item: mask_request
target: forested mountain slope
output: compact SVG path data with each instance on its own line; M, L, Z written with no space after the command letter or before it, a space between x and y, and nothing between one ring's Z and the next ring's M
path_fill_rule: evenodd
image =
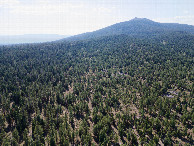
M125 34L111 35L76 41L70 41L64 40L50 43L4 46L0 46L0 145L71 145L152 145L192 145L194 137L193 123L194 123L193 99L194 85L194 36L190 32L174 32L162 33L154 37L136 37Z
M122 35L123 34L135 37L141 38L145 38L156 37L160 35L171 33L180 32L185 33L194 34L194 26L182 24L165 23L161 23L155 22L145 18L135 18L133 19L125 22L121 22L96 31L82 34L70 37L67 39L64 40L72 40L70 41L89 39L93 39L104 36L118 35Z

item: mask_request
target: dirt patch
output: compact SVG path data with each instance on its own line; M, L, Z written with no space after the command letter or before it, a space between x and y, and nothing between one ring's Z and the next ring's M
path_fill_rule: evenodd
M73 91L73 83L71 87L69 84L69 90L65 92L63 92L64 96L65 98L65 96L70 94L71 93L72 95Z

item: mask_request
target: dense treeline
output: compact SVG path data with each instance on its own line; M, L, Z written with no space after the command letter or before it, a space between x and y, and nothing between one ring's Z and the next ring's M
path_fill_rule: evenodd
M92 145L119 145L123 144L128 145L155 145L162 144L166 145L181 144L193 145L193 130L194 114L193 110L194 74L193 60L194 56L194 36L180 33L174 33L167 36L161 36L156 38L144 39L133 38L125 35L112 36L82 41L18 45L0 47L0 145L67 145L71 144Z

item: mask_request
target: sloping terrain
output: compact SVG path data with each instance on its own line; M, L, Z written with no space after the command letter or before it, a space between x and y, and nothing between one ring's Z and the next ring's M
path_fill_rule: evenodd
M93 32L90 32L74 36L70 37L67 39L64 40L76 41L76 40L95 39L104 36L121 35L125 35L132 36L138 38L148 38L152 37L154 38L164 34L174 33L179 32L191 34L194 34L194 26L182 24L165 23L161 23L155 22L145 18L135 18L133 19L125 22L121 22L107 27Z
M50 43L4 46L0 46L0 145L91 145L177 145L192 145L194 137L193 124L194 114L193 110L194 74L194 37L191 32L181 31L168 31L154 37L137 37L126 34L121 34L97 37L76 41L70 41L64 40ZM152 29L153 34L157 29Z

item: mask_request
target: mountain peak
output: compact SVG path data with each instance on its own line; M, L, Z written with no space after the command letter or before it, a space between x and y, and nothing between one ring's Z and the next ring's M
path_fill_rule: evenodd
M142 20L147 18L140 18L136 17L130 20Z
M154 22L152 20L145 18L140 18L136 17L130 20L131 21L149 21Z
M177 32L184 31L185 33L189 33L194 34L194 27L181 24L168 24L156 22L146 18L138 18L136 17L128 21L122 22L117 23L102 29L92 32L82 34L68 38L67 40L81 40L94 38L98 38L104 36L122 35L126 35L134 37L150 37L154 36L153 37L165 34L166 33L173 32Z

